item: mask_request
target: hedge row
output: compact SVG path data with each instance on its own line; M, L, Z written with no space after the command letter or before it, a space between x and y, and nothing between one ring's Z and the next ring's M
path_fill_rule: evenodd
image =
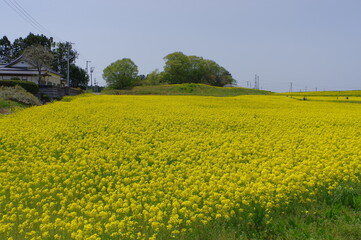
M25 89L27 91L35 95L36 94L39 92L39 88L38 85L32 82L19 80L0 80L0 86L10 87L14 87L14 86L18 85Z

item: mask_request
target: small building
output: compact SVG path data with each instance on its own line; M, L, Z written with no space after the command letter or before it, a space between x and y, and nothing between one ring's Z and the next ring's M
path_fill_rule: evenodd
M61 74L57 72L47 68L43 68L41 72L41 80L39 83L39 73L36 67L27 62L22 56L21 56L13 61L7 64L0 64L0 80L8 80L15 79L34 82L39 85L46 85L51 86L64 87L66 82Z

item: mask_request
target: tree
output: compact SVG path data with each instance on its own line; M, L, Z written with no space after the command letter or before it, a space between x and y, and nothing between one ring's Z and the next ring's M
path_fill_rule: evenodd
M173 84L186 83L189 78L190 64L191 66L188 56L187 56L181 52L174 52L164 57L165 63L164 70L163 81L166 82Z
M0 63L7 63L11 61L11 50L12 46L10 41L9 40L6 36L2 36L4 37L0 39Z
M211 85L216 86L222 86L233 83L234 80L229 72L224 68L218 65L215 61L204 59L202 57L194 56L188 56L180 52L176 52L167 55L164 59L166 62L164 67L164 71L161 76L163 82L167 82L172 84L181 83L202 83Z
M15 39L12 45L11 50L11 56L12 60L16 59L17 57L21 56L22 52L24 51L26 47L25 46L24 39L20 37L20 38Z
M89 76L84 69L83 69L79 67L74 64L71 64L70 67L70 77L71 75L70 82L70 86L73 87L79 87L84 89L87 87L89 80Z
M12 51L11 58L14 59L22 55L23 51L27 48L34 45L40 45L50 49L54 46L53 38L51 37L49 38L44 35L34 35L33 33L29 33L29 35L25 38L20 37L20 38L15 39L12 45Z
M137 65L130 59L128 58L124 58L122 59L117 61L113 63L106 67L103 71L103 77L110 88L118 89L122 89L126 88L131 87L137 84L138 80L138 69Z
M229 72L224 68L220 66L215 62L211 60L209 60L203 59L200 64L200 67L202 74L201 82L207 84L214 86L223 86L227 84L231 84L235 81L234 80Z
M65 76L67 75L68 51L69 48L69 63L71 64L75 63L76 58L78 57L78 53L77 51L73 49L71 44L67 42L65 43L59 42L57 43L56 43L54 48L52 52L54 56L53 62L52 62L51 66L53 70L58 72Z
M52 54L48 48L41 45L33 45L31 46L30 46L24 50L23 55L24 59L34 66L37 69L38 73L38 81L39 85L41 83L42 71L45 67L49 67L53 59L53 55Z
M147 75L143 82L144 82L144 85L160 85L158 84L162 83L161 75L158 69L157 69L153 71Z

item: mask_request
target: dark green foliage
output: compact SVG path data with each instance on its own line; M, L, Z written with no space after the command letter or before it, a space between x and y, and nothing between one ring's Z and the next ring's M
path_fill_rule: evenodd
M50 49L52 48L54 44L53 39L52 37L49 38L44 35L36 35L32 33L28 33L30 34L25 38L20 37L20 38L15 39L13 43L11 45L11 43L5 35L0 41L0 59L4 62L9 62L15 59L21 55L25 49L33 45L40 45Z
M166 82L171 84L194 83L201 83L210 85L215 86L223 86L227 84L231 84L235 81L232 77L230 73L224 68L220 66L215 62L211 60L203 59L202 57L194 56L188 56L180 52L175 52L166 56L164 59L167 62L161 75L161 82Z
M50 96L46 95L47 94L42 94L41 96L41 100L44 102L50 102L51 100Z
M7 37L6 36L2 36L4 37L0 39L0 63L2 62L6 63L10 62L11 58L11 51L12 47L11 43Z
M14 86L18 85L25 89L27 91L35 95L36 94L39 92L39 88L35 83L27 81L17 80L0 80L0 86L10 87L14 87Z
M71 64L70 67L70 75L71 77L70 82L70 86L73 87L77 88L78 87L85 89L87 86L89 81L89 77L85 70L79 67L74 64Z
M69 62L72 66L74 64L76 59L78 56L78 51L74 50L71 44L67 42L65 43L59 42L57 43L56 43L52 51L54 58L51 67L53 70L58 72L65 76L67 75L67 70L68 52L68 48L69 50ZM84 79L87 75L85 71L84 70ZM75 70L71 66L70 71ZM74 76L70 73L71 78Z

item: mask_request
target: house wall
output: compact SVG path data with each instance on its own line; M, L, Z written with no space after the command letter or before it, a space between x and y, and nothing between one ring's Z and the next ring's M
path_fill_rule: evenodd
M47 85L60 86L61 82L61 78L60 76L49 72L49 74L50 76L45 77L45 80Z
M38 76L24 76L18 75L20 76L12 75L0 75L0 80L10 80L13 78L17 78L24 81L29 81L38 84ZM61 77L55 74L49 72L50 76L46 76L44 80L44 78L41 79L46 81L42 84L46 84L44 85L60 86L61 84Z

